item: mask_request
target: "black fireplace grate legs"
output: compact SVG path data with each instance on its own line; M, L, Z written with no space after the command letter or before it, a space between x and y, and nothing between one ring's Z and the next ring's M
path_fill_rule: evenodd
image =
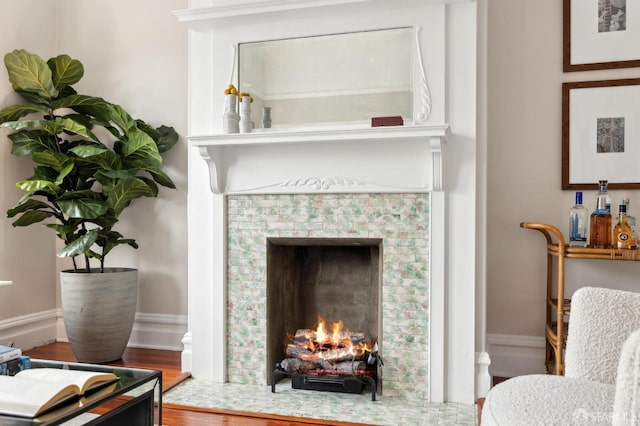
M365 381L370 385L371 391L371 400L376 401L377 386L376 381L373 377L366 375L355 375L351 376L333 375L319 375L295 373L286 372L278 367L273 372L271 386L272 393L276 392L276 384L285 377L290 377L292 380L292 388L297 389L338 392L345 393L361 393L364 387Z

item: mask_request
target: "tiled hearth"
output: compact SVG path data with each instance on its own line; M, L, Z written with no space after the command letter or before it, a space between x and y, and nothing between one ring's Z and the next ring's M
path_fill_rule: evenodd
M227 294L228 300L227 323L227 368L228 380L233 383L266 384L267 371L265 366L266 348L266 237L339 238L383 238L382 335L381 350L384 360L383 377L384 395L416 400L428 400L429 366L429 194L358 194L229 195L227 202L228 240L227 253Z

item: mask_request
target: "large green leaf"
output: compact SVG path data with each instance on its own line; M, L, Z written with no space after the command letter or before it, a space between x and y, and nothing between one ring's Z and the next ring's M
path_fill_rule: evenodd
M59 190L59 186L53 182L44 180L34 179L36 180L27 180L21 181L16 183L16 186L20 189L30 194L40 191L48 190L54 192Z
M58 200L58 205L65 215L72 218L93 219L98 217L106 212L109 207L107 204L100 200L85 198L84 199Z
M120 157L112 151L108 151L98 155L86 158L92 163L97 164L103 169L108 170L119 169L122 167L122 163Z
M177 133L173 127L166 126L161 126L156 130L160 133L160 137L156 141L158 148L159 152L162 153L166 152L174 146L177 142L179 137Z
M84 95L76 95L78 94L58 99L53 102L53 109L67 108L82 107L83 111L88 112L92 115L91 111L99 112L96 116L101 117L109 114L109 103L102 98Z
M137 170L98 170L95 175L96 180L101 184L105 193L109 193L118 183L124 180L130 180L135 178Z
M34 199L30 199L24 202L19 203L15 206L7 211L7 217L13 217L17 214L30 210L47 209L51 209L50 205L42 201Z
M76 229L77 228L73 225L66 225L55 223L51 223L53 224L46 224L47 227L54 230L59 234L62 236L64 236L68 234L72 234Z
M95 117L96 123L109 129L109 131L117 137L127 133L136 128L136 121L121 107L111 103L101 98L94 98L86 96L83 98L76 98L72 97L68 102L70 102L69 106L79 113L89 115ZM109 123L113 123L123 131L121 132L109 128ZM61 101L55 104L63 106L66 101Z
M40 222L54 215L52 212L40 210L31 210L24 213L15 221L11 224L15 227L22 226L28 226L32 224Z
M40 152L34 152L32 155L32 159L37 163L51 167L59 173L69 165L72 161L70 157L64 154L51 151L44 151Z
M87 126L68 117L61 118L56 116L55 123L60 126L61 126L64 131L78 135L96 142L100 142L100 140L91 132Z
M147 184L139 179L133 179L121 182L112 188L108 195L108 203L115 212L117 217L121 213L124 208L129 205L132 200L145 196L152 197L154 195Z
M56 117L55 120L31 120L9 121L0 124L0 127L10 128L15 130L30 129L38 129L52 135L58 135L64 132L67 132L81 136L94 141L99 142L99 139L85 126L70 118L66 118Z
M175 189L175 184L168 175L163 172L160 168L143 162L139 160L133 161L127 161L126 164L127 168L142 170L146 171L151 174L151 175L156 182L161 185L170 188Z
M7 136L13 141L12 150L12 154L20 157L32 154L37 152L50 150L54 147L50 146L50 142L55 146L55 137L48 135L42 134L37 131L22 130Z
M112 249L121 244L126 244L136 249L138 248L138 245L134 239L124 239L121 234L116 231L110 231L108 232L102 232L100 237L104 240L103 249L103 255L106 256Z
M59 172L48 166L36 166L34 169L34 175L29 179L36 180L42 180L46 181L55 182L59 175Z
M14 90L21 90L36 93L41 96L50 99L54 98L58 96L58 91L54 85L52 78L52 73L46 62L38 56L21 49L8 53L4 57L4 62L8 72L10 81Z
M155 143L151 137L142 131L136 129L130 133L127 141L124 141L123 150L123 155L126 157L130 157L133 159L142 159L152 165L159 166L162 164L162 158Z
M58 257L73 257L86 252L90 250L91 246L95 243L98 237L98 229L93 229L80 237L76 239L69 244L58 251L57 254Z
M127 180L132 179L136 177L137 170L126 169L124 170L101 170L96 173L96 177L99 181L103 181L102 176L107 180Z
M79 145L69 150L79 157L82 158L86 158L96 156L104 153L109 151L108 149L100 145Z
M65 178L74 170L75 166L76 165L72 162L71 162L65 166L60 172L58 176L56 177L55 182L56 184L61 185L62 185Z
M47 114L50 112L49 108L41 105L31 104L20 104L6 107L0 110L0 123L8 121L15 121L26 115L33 113L42 113Z
M30 92L22 90L15 90L19 95L29 103L39 105L50 108L51 103L51 99L47 97L44 97L39 94L34 92Z
M118 126L126 134L136 129L137 129L136 122L121 106L114 104L110 104L109 108L110 108L109 120Z
M77 83L82 77L84 73L83 65L77 60L73 59L67 55L65 54L49 59L47 63L52 72L52 79L55 87L59 90L67 86Z
M139 177L139 179L143 181L148 186L150 191L151 191L153 197L156 197L159 191L159 189L156 183L151 179L144 177Z

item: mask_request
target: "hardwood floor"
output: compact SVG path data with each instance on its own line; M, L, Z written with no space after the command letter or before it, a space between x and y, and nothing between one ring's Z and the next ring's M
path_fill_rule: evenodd
M205 425L218 426L228 426L232 425L245 426L293 426L316 425L341 426L354 426L363 424L309 419L226 410L205 409L171 404L163 404L162 416L164 426L201 426ZM127 367L140 368L158 369L163 371L163 391L166 391L191 375L180 371L181 361L180 352L134 348L128 348L123 355L122 359L108 364ZM24 354L34 358L73 362L77 361L67 343L53 343L24 351Z

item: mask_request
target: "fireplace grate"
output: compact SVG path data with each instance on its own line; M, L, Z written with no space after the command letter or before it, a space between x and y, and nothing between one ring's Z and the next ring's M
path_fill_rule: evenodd
M362 393L366 384L369 384L371 389L371 400L375 402L376 398L377 387L375 378L368 375L337 375L317 374L293 373L284 371L278 364L273 373L271 385L273 394L275 392L275 387L277 383L285 377L290 377L292 388L297 389L336 392L358 394Z

